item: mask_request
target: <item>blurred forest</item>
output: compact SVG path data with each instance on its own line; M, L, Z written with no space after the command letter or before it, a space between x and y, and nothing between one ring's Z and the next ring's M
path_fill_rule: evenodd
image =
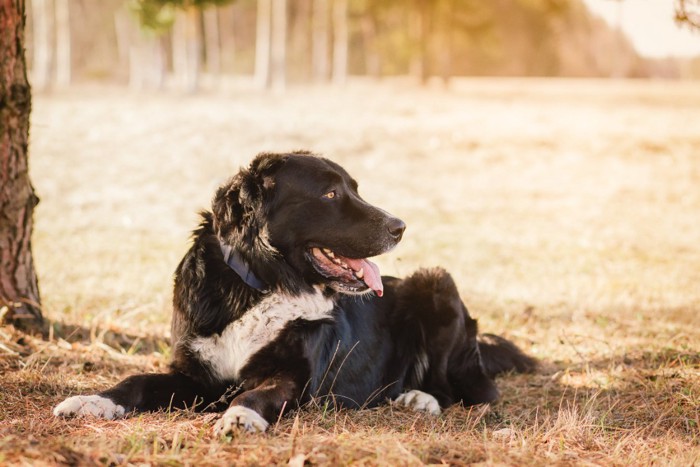
M236 79L251 79L260 88L283 89L288 83L341 83L350 75L376 78L408 74L425 83L434 78L446 82L453 76L532 76L700 78L700 60L651 60L640 57L623 34L589 12L581 0L290 0L37 0L28 1L27 40L34 88L39 90L86 80L104 80L126 83L135 88L157 89L168 86L194 91L204 82L215 84Z

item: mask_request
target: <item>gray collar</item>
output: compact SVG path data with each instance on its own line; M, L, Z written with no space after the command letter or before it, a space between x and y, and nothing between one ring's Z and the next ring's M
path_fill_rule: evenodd
M264 293L269 292L269 286L255 275L250 266L241 256L239 253L230 246L226 244L220 239L218 239L223 256L224 262L249 286Z

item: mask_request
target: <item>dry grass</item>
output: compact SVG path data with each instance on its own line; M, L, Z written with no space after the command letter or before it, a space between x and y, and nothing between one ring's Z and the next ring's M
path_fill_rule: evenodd
M327 89L298 89L277 97L236 90L200 95L132 95L118 89L87 88L35 98L31 150L33 179L42 201L36 214L35 250L46 315L55 322L55 337L47 343L0 327L0 464L280 464L288 463L383 465L441 464L690 465L700 463L700 179L700 86L680 83L510 80L465 80L450 91L414 88L400 81L378 85L355 83L340 94ZM400 248L378 261L384 273L405 274L420 266L445 265L455 276L466 301L484 330L505 333L545 362L538 375L502 377L503 399L490 407L452 408L437 419L392 408L354 412L312 407L282 419L266 434L223 440L211 436L212 416L187 413L150 414L115 422L53 420L49 410L66 395L102 389L130 373L161 370L166 364L172 271L184 251L199 208L206 207L216 185L260 151L309 148L337 159L357 177L365 197L404 219L410 227Z

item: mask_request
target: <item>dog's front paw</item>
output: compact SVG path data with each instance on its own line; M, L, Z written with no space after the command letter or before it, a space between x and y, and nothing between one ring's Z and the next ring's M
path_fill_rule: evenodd
M395 401L396 404L411 408L416 411L423 411L435 415L439 415L441 412L440 405L434 396L419 390L411 390L400 395Z
M90 395L88 396L74 396L68 398L56 406L53 411L54 416L61 417L87 416L109 420L123 417L126 411L124 407L115 403L111 400L97 395Z
M266 431L269 424L260 414L253 410L240 405L234 405L227 410L216 424L214 428L214 433L218 436L230 434L238 430L244 430L253 433Z

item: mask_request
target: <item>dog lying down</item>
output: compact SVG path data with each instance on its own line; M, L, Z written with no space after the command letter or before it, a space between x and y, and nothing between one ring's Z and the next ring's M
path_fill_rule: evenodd
M492 378L503 371L532 371L537 363L506 339L492 335L477 335L477 326L461 300L451 276L442 269L419 270L406 279L384 276L369 258L390 251L401 239L406 226L403 221L361 199L357 183L339 164L303 151L287 154L261 154L215 192L211 212L203 212L191 246L175 272L172 332L173 357L168 374L137 374L98 394L69 397L53 409L55 417L90 416L109 420L137 412L176 408L225 412L214 427L217 434L227 434L239 429L262 432L283 413L312 400L328 399L337 407L368 408L388 401L433 414L455 403L468 405L491 402L499 396Z

